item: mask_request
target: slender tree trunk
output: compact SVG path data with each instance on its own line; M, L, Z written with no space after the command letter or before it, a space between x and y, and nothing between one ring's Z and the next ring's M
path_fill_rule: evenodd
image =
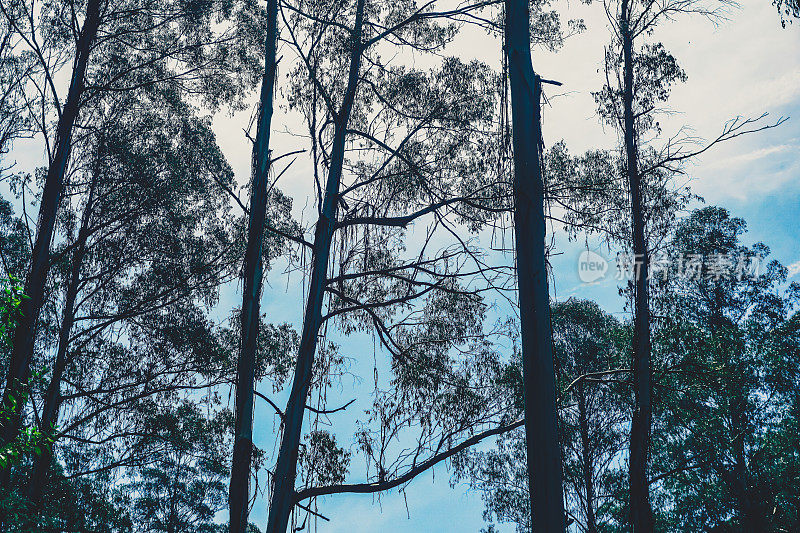
M540 79L533 71L530 50L529 5L527 0L505 0L506 22L505 36L511 89L514 160L514 218L522 345L527 460L533 531L553 533L565 531L561 456L558 436L552 339L545 253L544 191L541 166Z
M76 47L76 56L71 80L66 101L58 121L55 142L55 152L47 173L40 206L36 239L32 250L31 263L24 290L28 298L22 301L22 317L14 331L13 344L2 404L11 416L9 420L5 421L0 432L0 445L6 445L15 441L19 434L21 402L11 409L11 398L20 399L31 374L30 364L34 350L35 331L43 301L50 261L50 249L58 208L63 190L63 184L71 147L71 137L80 108L80 102L85 86L85 76L91 49L97 33L100 21L101 0L88 0L85 19ZM7 486L9 479L9 469L4 469L1 482Z
M237 366L235 413L235 435L229 495L230 533L244 533L248 525L249 484L252 453L253 408L254 400L254 379L260 300L263 273L261 259L266 215L268 178L270 163L269 143L276 73L277 21L278 0L269 0L267 10L267 35L265 43L265 68L261 89L259 117L253 155L253 178L249 217L248 237L243 277L244 287L241 317L241 351Z
M332 238L335 228L338 200L344 157L346 133L358 83L362 50L361 42L365 0L358 0L354 28L352 34L353 49L351 53L347 86L340 110L335 117L334 136L328 175L320 215L315 231L311 277L309 291L292 387L285 411L282 440L276 465L266 533L285 533L291 513L295 503L295 482L298 451L306 402L310 385L319 332L322 320L322 310Z
M751 532L766 531L761 523L760 518L755 511L754 505L749 493L749 474L745 455L744 440L744 435L741 429L745 426L742 412L736 413L738 406L734 406L733 421L733 453L734 457L733 476L733 486L740 522L745 532Z
M649 484L647 478L647 471L652 419L651 392L651 354L648 279L648 253L645 239L641 184L638 168L638 159L633 102L633 39L630 29L630 5L628 0L622 0L620 25L623 51L624 73L623 103L624 111L624 138L631 203L631 217L634 259L636 267L634 271L634 309L633 372L634 408L631 427L629 469L631 522L634 533L650 533L653 529L653 518L649 495Z
M43 447L42 453L34 458L33 473L28 483L27 498L35 506L39 505L47 479L47 473L53 457L53 435L55 426L58 420L58 411L61 400L60 393L60 385L69 360L68 354L69 340L75 316L75 304L78 292L81 268L85 255L96 184L99 177L101 150L98 154L98 163L90 185L89 193L82 217L69 275L61 326L59 333L57 353L50 382L47 389L42 411L41 420L42 433L51 441L49 446Z
M597 526L594 505L595 495L593 479L593 460L590 449L588 426L588 416L585 393L585 385L583 380L579 383L578 398L578 409L582 459L583 466L584 486L586 498L586 529L587 533L597 533Z
M732 449L734 462L731 482L740 522L744 532L756 532L767 531L766 524L762 523L763 518L759 513L750 494L750 475L746 458L745 435L747 429L745 393L737 382L728 384L733 389L731 394L730 411L732 442Z

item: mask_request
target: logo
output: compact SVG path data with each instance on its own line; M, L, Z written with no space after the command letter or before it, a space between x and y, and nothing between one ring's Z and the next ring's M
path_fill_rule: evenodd
M605 277L608 270L608 263L606 259L600 255L590 250L585 250L579 255L578 262L578 276L583 283L592 283Z

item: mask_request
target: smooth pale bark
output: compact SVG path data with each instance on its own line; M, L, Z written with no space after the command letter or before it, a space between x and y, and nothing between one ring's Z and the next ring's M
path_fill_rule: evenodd
M541 163L540 80L533 71L530 51L529 6L527 0L505 0L506 22L505 36L511 94L514 160L514 219L522 346L527 460L533 532L563 532L565 528L562 482L562 468L558 432L551 326L545 252L544 192Z
M99 174L97 170L92 178L86 206L83 213L70 269L64 307L58 341L56 358L50 382L47 388L41 416L41 426L43 434L52 441L55 426L58 420L58 410L61 402L60 387L63 376L70 359L68 355L69 340L75 316L75 304L78 292L81 268L86 252L90 218L92 211L95 190ZM27 485L27 498L35 506L39 505L47 480L47 473L52 460L55 443L51 442L49 446L44 447L42 453L34 458L33 473ZM101 165L98 160L97 169ZM98 158L102 157L99 153Z
M18 401L12 410L11 399L20 400L31 375L30 365L33 355L36 327L42 306L50 263L50 249L59 205L63 191L63 184L70 153L72 133L78 116L85 87L85 78L90 54L100 23L101 0L88 0L84 24L77 42L74 67L66 101L57 124L54 155L49 166L42 194L35 242L32 251L30 269L26 278L24 291L28 298L23 300L21 307L22 316L14 332L12 350L3 398L3 405L12 417L4 422L0 434L0 445L8 445L17 439L20 429L20 412L22 407ZM2 482L7 486L9 478L9 469L4 470Z
M258 124L253 156L253 178L249 216L248 235L243 277L244 290L241 317L241 350L237 365L235 412L235 433L229 493L230 533L244 533L248 527L249 495L249 484L252 455L253 410L254 398L254 378L263 268L261 259L265 226L270 162L269 144L276 71L277 25L277 0L269 0L267 8L267 35L265 43L265 69L262 81Z
M266 533L284 533L287 529L291 511L295 504L295 484L299 445L303 420L322 319L322 308L327 277L331 244L336 222L338 201L344 157L347 128L357 89L362 52L362 30L365 0L358 0L352 37L353 47L350 58L347 86L340 110L334 118L335 128L328 175L319 219L316 226L313 247L311 278L303 325L291 392L284 413L283 435L273 478L273 487Z
M584 487L586 500L585 504L586 520L586 529L587 533L597 533L597 528L594 504L595 496L593 473L593 460L590 449L590 443L588 425L588 415L585 392L585 384L582 380L579 385L578 396L578 404L579 426L581 444L582 462L584 481Z
M652 419L651 347L648 284L648 253L645 239L641 184L638 166L638 158L633 105L633 39L630 27L630 5L628 0L623 0L621 5L620 26L623 51L623 103L624 113L623 120L627 178L630 192L633 247L636 268L634 270L634 329L632 357L634 408L631 427L629 469L631 523L634 533L650 533L653 529L653 517L649 494L647 471Z

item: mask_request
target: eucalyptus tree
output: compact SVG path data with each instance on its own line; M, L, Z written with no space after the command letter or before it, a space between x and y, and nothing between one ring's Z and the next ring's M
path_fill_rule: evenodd
M88 0L84 2L25 2L11 0L0 4L11 43L20 54L34 59L25 77L28 117L47 154L47 169L44 174L36 233L24 289L30 297L24 304L24 317L16 329L4 394L4 406L29 375L36 337L37 324L44 301L51 259L50 254L75 135L85 120L85 106L107 93L143 91L155 84L168 84L177 90L204 96L207 102L215 104L238 97L242 87L253 81L249 52L250 30L258 18L248 3L212 2L129 2L125 0ZM19 416L2 426L2 442L12 441L19 427ZM58 79L70 79L65 95L60 93ZM237 24L225 24L233 19Z
M259 102L256 139L253 148L253 170L246 251L244 261L243 279L244 283L241 316L241 351L237 362L235 420L235 431L229 497L230 532L244 533L248 523L248 494L253 446L252 435L257 342L259 322L259 308L263 270L262 255L268 198L271 191L267 176L272 164L269 146L274 90L277 71L277 31L278 0L269 0L267 4L267 28L264 49L264 71Z
M124 487L132 499L132 515L135 531L173 533L204 533L213 530L215 514L225 507L226 495L225 480L229 473L228 460L230 441L230 411L218 411L210 417L201 412L204 406L188 402L183 402L165 412L155 412L152 416L151 438L154 444L158 443L163 449L156 460L138 469L135 478Z
M637 129L637 122L650 119L652 110L646 107L655 103L655 98L665 100L666 93L647 94L647 89L638 91L634 88L634 79L636 68L634 63L633 44L636 34L647 30L634 26L640 17L629 0L622 0L615 23L622 55L621 112L614 113L612 120L619 126L624 141L625 165L630 202L632 251L635 263L634 282L634 334L632 344L632 366L634 406L630 435L630 455L629 462L631 523L635 532L647 532L653 529L647 474L648 455L652 420L651 348L648 285L649 254L645 237L645 219L639 163L639 138L643 133L641 124ZM656 91L668 88L670 83L684 76L670 55L658 48L652 48L637 56L640 65L647 65L647 60L653 60L660 64L654 80ZM643 6L644 17L655 6ZM618 66L616 56L611 60ZM648 79L637 74L638 79Z
M126 96L103 102L109 107L97 110L96 135L83 137L78 144L66 194L69 201L59 216L66 235L63 244L56 245L55 278L63 282L64 300L51 299L47 309L60 310L49 386L44 395L40 426L49 432L58 422L58 407L62 400L60 389L68 369L85 346L102 339L126 320L136 320L178 300L212 296L217 286L215 276L224 281L231 266L220 252L229 241L230 229L208 217L225 209L227 198L215 180L230 172L210 137L207 126L190 115L184 104L154 112L149 105L165 105L161 100L140 101ZM37 460L27 496L38 502L51 454L45 453ZM194 226L195 231L205 225L205 239L197 232L195 243L182 232ZM88 383L97 376L103 362L80 377ZM195 209L208 209L207 213L186 209L189 202L197 202ZM192 142L205 153L185 149ZM186 179L186 172L195 174L193 183ZM201 157L191 160L192 152ZM185 259L186 265L175 263Z
M695 211L676 228L672 242L674 254L697 266L672 269L664 281L657 312L665 315L665 323L657 337L657 346L671 362L663 380L663 420L659 427L655 459L656 473L649 481L673 503L666 512L667 527L674 530L782 531L796 529L800 513L796 498L789 496L796 489L795 454L797 439L794 429L800 368L797 313L800 291L797 283L787 284L787 269L768 257L769 249L760 242L748 247L740 242L747 228L744 221L715 206Z
M233 382L233 350L227 333L209 319L209 307L215 304L220 286L237 277L244 248L243 218L230 210L230 192L234 187L232 171L216 145L208 120L199 116L171 90L164 86L137 95L128 91L104 98L101 106L87 107L86 113L93 118L93 130L77 141L59 223L63 237L54 249L53 280L56 286L49 299L35 362L51 369L46 389L35 392L43 409L37 415L39 425L55 444L36 458L24 493L41 516L43 495L59 469L71 478L115 473L121 478L139 465L158 460L160 452L148 434L150 411L170 411L182 396L209 393ZM289 203L275 191L270 202L269 217L277 227L288 226ZM280 239L269 239L263 248L266 265L283 250ZM220 409L219 398L209 405Z
M514 212L515 258L518 285L525 411L526 444L532 528L544 531L564 531L565 524L555 385L545 245L545 196L541 156L542 141L541 122L541 100L542 78L534 72L531 59L530 8L528 0L505 0L505 43L511 99L514 165Z
M313 509L299 502L312 497L343 492L375 492L401 486L424 469L455 454L450 445L461 435L476 437L475 428L496 421L499 412L468 422L477 410L465 401L450 419L434 420L438 412L422 403L424 385L442 397L428 396L434 408L451 392L465 391L470 380L448 384L444 379L453 363L451 352L481 336L482 305L478 288L467 286L467 280L492 280L503 268L489 267L474 246L463 239L459 227L474 222L470 209L496 201L494 210L506 210L507 200L487 178L497 172L490 156L496 135L492 126L497 80L485 65L446 58L428 72L383 59L388 50L439 53L455 34L457 18L485 6L484 2L438 11L432 2L419 7L413 2L295 2L282 7L286 38L298 57L288 91L290 107L302 112L308 127L318 217L313 238L303 246L311 251L307 300L294 379L286 409L279 412L283 433L272 482L268 531L285 531L295 504L313 515ZM340 362L328 343L318 342L332 326L344 334L372 332L383 351L390 355L395 391L376 391L366 429L358 435L360 449L374 468L374 482L346 484L340 474L321 477L306 469L306 488L296 489L298 458L309 466L308 446L299 452L305 412L321 417L334 414L324 407L325 369ZM390 442L396 442L401 428L420 427L417 453L390 460ZM320 434L314 423L309 442L315 456L327 449L343 468L346 454L336 452L334 436ZM318 406L307 409L311 387L320 387ZM402 253L407 241L420 243L410 256ZM417 424L426 417L435 417L426 427ZM432 219L425 230L418 228L425 218Z
M299 21L304 17L313 21L299 38L295 27L287 23L288 41L299 51L300 67L292 93L292 105L302 109L308 123L318 200L323 209L329 195L339 192L340 200L333 207L345 211L335 229L342 229L328 290L333 296L324 319L339 318L340 331L347 334L372 327L382 348L392 356L393 377L388 391L378 391L356 438L359 452L367 459L369 482L345 483L346 467L351 457L338 448L333 438L314 431L316 450L328 450L336 465L334 479L316 479L312 471L303 481L313 485L296 491L295 501L346 492L371 493L402 486L424 471L488 437L520 427L523 418L509 417L510 396L492 384L500 367L500 357L483 328L484 305L476 295L487 289L509 291L508 266L492 267L459 233L459 229L479 230L493 219L509 212L512 200L504 162L507 135L503 123L496 131L498 83L483 64L446 58L430 73L384 63L381 58L392 46L437 52L454 33L452 25L414 27L427 20L454 22L464 15L494 31L502 31L503 23L477 14L488 3L437 12L429 5L393 14L403 6L380 4L374 9L397 23L393 26L365 18L366 43L361 52L367 67L357 78L331 77L353 67L353 38L343 44L324 35L331 27L344 34L352 31L330 21L330 6L310 14L298 6L288 9ZM324 91L331 86L355 90L345 138L353 156L344 162L351 181L340 189L323 189L320 177L327 167L329 181L337 160L337 128L342 115L331 108L336 100ZM404 264L397 258L406 226L428 214L435 217L424 233L421 249ZM538 17L536 42L551 45L560 38L557 17ZM440 233L451 236L454 245L429 256L429 251L441 238ZM403 438L414 439L413 452L391 450ZM284 472L276 469L276 492ZM407 316L398 316L398 309L408 308ZM410 237L423 234L411 226ZM288 417L293 399L281 417Z
M618 524L617 516L612 512L619 500L618 482L621 472L617 465L625 448L625 425L627 418L626 370L624 354L629 333L627 327L591 301L570 299L552 305L553 343L559 404L560 439L567 507L567 520L571 528L588 532L603 531ZM522 431L516 430L502 434L490 450L465 452L457 463L457 479L467 479L471 486L481 492L486 508L483 516L489 521L513 523L520 533L533 531L530 511L525 435ZM515 357L497 376L501 379L498 385L505 388L515 398L514 411L521 413L523 408L523 380Z
M594 302L570 299L553 305L554 344L561 405L565 483L568 488L571 516L587 533L596 533L614 518L607 513L611 502L617 497L615 481L620 473L617 466L625 449L625 427L628 416L626 385L627 368L624 355L629 334L627 327L605 312Z
M632 366L634 402L630 436L629 476L630 480L630 516L634 531L652 531L653 519L648 486L648 459L652 421L652 358L650 300L648 283L651 253L647 238L648 210L645 181L650 174L660 172L674 175L683 172L682 163L720 142L775 125L756 125L764 116L754 119L737 118L727 123L719 136L703 147L696 149L696 140L682 131L662 142L660 146L655 142L662 130L656 118L674 83L684 81L687 77L673 56L659 43L642 43L660 22L685 14L697 14L716 20L732 2L725 0L616 0L603 3L612 29L612 42L606 53L606 85L595 95L601 118L618 131L629 200L629 239L634 273L631 286L634 327L632 346Z

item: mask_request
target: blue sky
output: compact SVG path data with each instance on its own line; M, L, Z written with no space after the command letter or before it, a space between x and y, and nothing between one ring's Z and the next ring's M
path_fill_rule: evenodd
M701 19L681 19L662 26L651 39L663 41L689 75L687 83L675 89L669 105L674 113L662 120L666 134L688 125L697 136L713 139L725 121L738 115L755 116L768 111L771 117L792 116L781 128L734 140L707 153L687 168L691 188L709 204L725 206L749 223L748 242L764 241L800 282L800 245L797 233L800 214L800 90L800 23L783 30L770 0L743 0L740 9L730 12L729 20L716 25ZM317 522L317 531L331 533L477 532L483 526L481 497L460 484L451 489L448 471L443 465L411 482L401 494L396 490L381 496L339 495L319 501L319 511L331 518L331 522ZM563 138L574 154L590 148L614 146L616 136L597 121L591 91L600 88L603 48L608 40L608 27L600 3L558 2L556 6L567 9L562 18L585 18L588 30L568 40L561 53L534 52L535 67L543 76L564 82L564 87L548 92L550 103L544 110L545 141L549 146ZM555 298L562 299L571 296L595 299L608 311L620 313L621 305L613 278L592 286L581 284L577 276L577 258L583 243L568 243L561 229L554 227L559 255L552 258ZM302 321L303 280L297 272L286 278L279 263L269 275L262 302L262 310L273 322L291 322L299 331ZM249 123L250 112L215 116L214 127L221 145L242 184L250 177L250 146L241 129ZM346 378L332 393L331 406L358 397L357 403L333 420L341 443L347 447L370 387ZM314 212L309 165L299 161L278 185L294 199L294 215L307 225ZM374 360L382 370L386 364L368 336L337 339L343 354L351 358L353 373L370 376ZM499 43L475 31L466 31L449 51L464 58L478 58L497 66L500 55ZM296 150L298 140L284 130L302 128L296 117L278 110L273 121L275 153ZM276 420L271 411L261 403L255 418L256 443L269 451L275 451ZM19 143L13 154L21 166L40 164L42 156L36 143ZM240 286L226 288L219 306L219 317L227 316L230 308L240 304ZM265 523L267 502L259 496L251 517L259 526ZM362 481L363 464L354 459L351 480ZM273 398L279 405L286 400L280 393ZM264 384L262 392L271 393L271 386Z

